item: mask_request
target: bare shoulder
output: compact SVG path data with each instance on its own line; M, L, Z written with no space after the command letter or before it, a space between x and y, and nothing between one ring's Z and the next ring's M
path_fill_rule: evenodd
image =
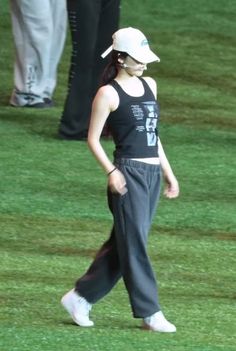
M155 80L153 78L149 77L143 77L143 78L147 83L152 91L155 97L157 96L157 84Z
M95 97L95 102L104 104L109 105L111 111L115 110L118 107L119 103L119 97L116 91L112 86L108 84L109 85L105 85L100 88L99 89Z

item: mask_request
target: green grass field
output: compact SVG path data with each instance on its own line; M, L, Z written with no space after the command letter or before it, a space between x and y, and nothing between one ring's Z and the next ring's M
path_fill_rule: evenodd
M142 331L139 327L140 321L132 318L127 295L122 282L103 300L93 307L91 316L97 326L89 329L76 327L60 305L60 297L72 287L74 282L88 266L101 243L107 238L111 225L111 217L108 211L105 198L106 178L89 151L85 142L59 141L55 136L65 97L70 54L70 40L69 35L59 69L58 84L55 94L56 107L42 112L9 107L8 102L13 83L13 43L9 13L8 2L0 0L1 15L0 22L0 160L1 301L0 351L142 351L234 351L236 347L235 335L236 325L236 259L235 230L236 226L235 205L236 145L235 68L236 46L236 2L232 0L185 0L181 1L171 0L122 0L121 25L141 28L150 39L153 48L161 58L161 63L151 65L148 73L157 79L161 109L161 137L168 157L179 179L182 194L178 199L170 201L162 197L150 234L149 250L159 283L160 297L164 313L177 325L177 334L167 335ZM110 155L113 148L111 141L104 141L104 146Z

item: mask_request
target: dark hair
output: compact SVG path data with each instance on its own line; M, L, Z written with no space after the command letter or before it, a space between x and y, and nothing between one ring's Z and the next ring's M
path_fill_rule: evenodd
M100 85L105 85L112 81L116 76L118 72L119 68L118 58L126 59L125 58L129 55L125 52L122 52L114 50L113 50L111 54L111 60L109 64L106 67L103 73L101 82L102 84Z

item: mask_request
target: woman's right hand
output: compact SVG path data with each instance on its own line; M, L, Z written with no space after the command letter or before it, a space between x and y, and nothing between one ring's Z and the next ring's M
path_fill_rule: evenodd
M128 191L126 187L126 181L124 175L118 170L120 169L115 169L108 177L108 186L111 192L113 193L117 193L123 195Z

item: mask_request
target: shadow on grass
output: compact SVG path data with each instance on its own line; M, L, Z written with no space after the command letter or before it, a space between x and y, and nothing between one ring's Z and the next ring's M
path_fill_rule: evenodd
M99 330L97 331L107 330L108 328L108 320L109 322L109 330L117 330L132 331L149 332L143 328L142 329L142 324L140 321L140 325L137 325L127 324L119 320L112 319L112 322L108 316L105 320L98 320L95 322L93 327L82 327L78 325L74 322L70 320L69 320L64 319L57 322L60 326L71 327L76 329L81 332L88 331L94 331L94 329Z
M38 242L35 247L31 247L26 243L22 243L19 245L14 245L16 246L11 245L11 251L29 253L37 255L39 250L41 254L48 255L66 256L66 257L70 256L89 258L94 258L96 254L99 247L96 249L90 249L75 247L57 247L47 246L43 244L41 246ZM6 247L6 249L8 248L11 243L6 241L5 244L3 242L2 248Z
M157 231L159 236L160 235L166 235L191 238L192 239L197 239L207 237L213 238L218 240L235 241L236 237L235 233L231 232L218 232L206 230L202 230L199 228L165 228L154 224L153 227L153 231Z

